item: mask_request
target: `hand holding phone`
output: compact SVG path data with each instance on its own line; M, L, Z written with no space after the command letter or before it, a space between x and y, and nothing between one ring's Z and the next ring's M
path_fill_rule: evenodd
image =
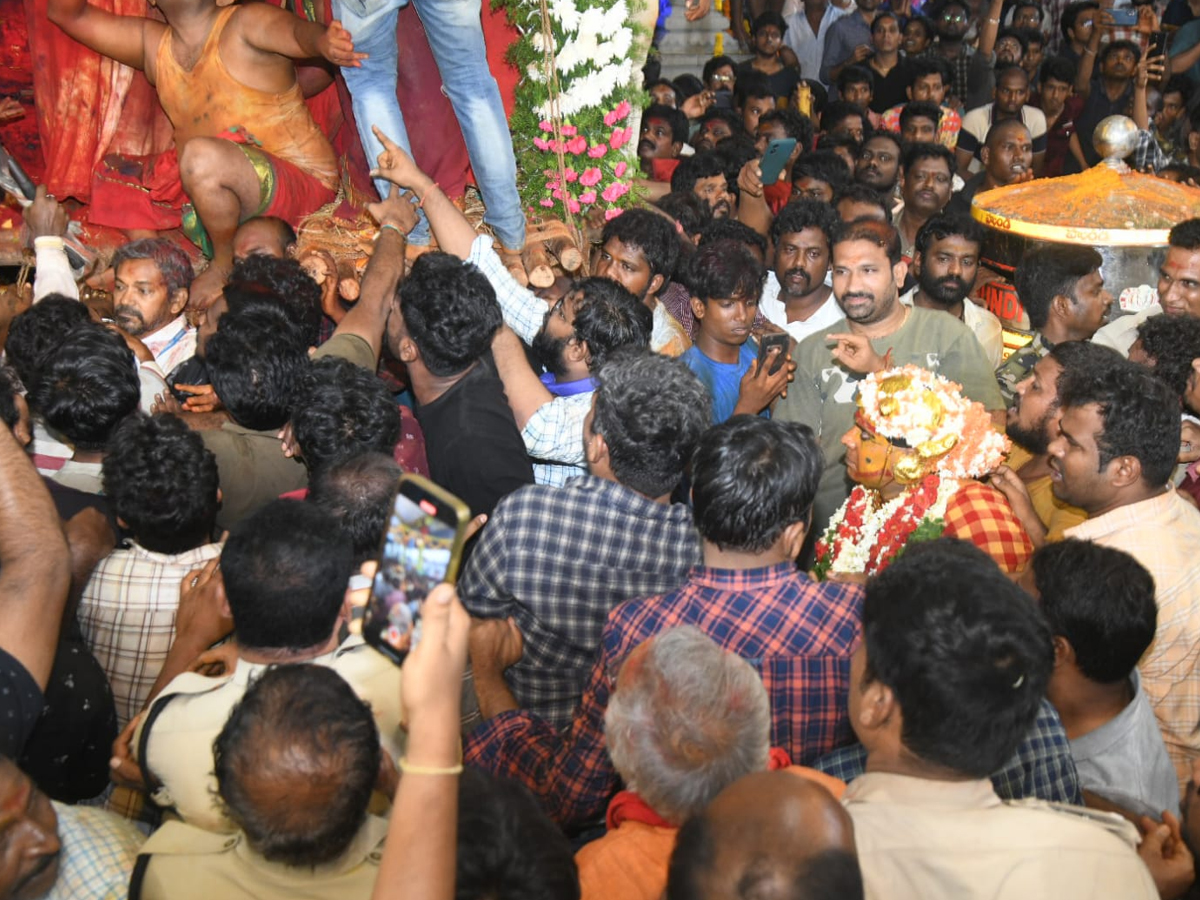
M383 538L378 567L364 617L363 634L365 641L399 665L421 636L421 604L437 585L444 582L454 584L460 566L470 518L469 510L461 500L418 475L405 475L401 477Z
M778 352L775 356L768 370L767 375L775 375L788 359L790 340L789 335L785 333L766 333L759 338L759 350L757 364L761 370L769 357L772 348L778 348Z
M770 141L759 164L762 185L772 185L778 180L787 161L796 146L796 140L791 138Z

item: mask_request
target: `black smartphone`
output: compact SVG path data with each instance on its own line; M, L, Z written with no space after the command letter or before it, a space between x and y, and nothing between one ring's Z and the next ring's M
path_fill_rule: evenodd
M768 370L768 375L775 375L787 360L790 343L790 336L785 333L766 333L759 338L758 365L760 371L764 364L772 347L778 347L779 351L773 363Z
M725 89L719 89L714 92L714 107L720 109L732 109L733 103L733 95L732 91Z
M785 138L770 141L760 162L761 183L765 186L773 184L778 180L789 157L795 148L797 141L792 138Z
M1161 31L1153 33L1150 37L1150 45L1148 53L1148 57L1166 56L1168 51L1168 33Z
M455 582L460 566L470 512L465 503L421 476L405 474L400 480L382 542L377 571L364 615L363 636L366 642L399 665L420 639L420 606L430 592L441 582Z

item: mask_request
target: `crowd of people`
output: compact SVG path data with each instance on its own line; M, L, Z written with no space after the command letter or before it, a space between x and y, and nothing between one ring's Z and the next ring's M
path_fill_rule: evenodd
M37 262L32 304L5 324L0 403L0 898L320 897L686 900L738 898L1186 897L1194 888L1200 815L1200 209L1174 223L1160 264L1142 274L1158 297L1134 315L1113 302L1122 291L1091 246L1047 245L1024 255L1011 278L1029 343L1006 348L1004 324L979 301L986 233L969 214L975 193L1096 165L1091 133L1103 116L1128 113L1140 132L1131 166L1182 182L1200 181L1200 106L1193 101L1200 14L1187 0L1136 3L1131 17L1098 2L933 0L923 6L811 1L751 12L746 61L714 56L698 76L646 77L637 203L596 227L587 276L534 291L522 276L512 147L493 133L499 100L478 83L482 37L458 4L417 0L489 209L483 234L409 155L387 47L398 4L335 2L342 24L315 25L264 5L162 0L163 20L130 21L79 0L50 0L49 19L79 41L147 73L175 126L181 225L212 257L200 275L172 238L138 236L113 255L111 300L81 297L66 251L66 208L42 186L23 216ZM462 500L473 516L457 585L439 585L422 604L420 640L398 667L359 634L400 474L421 474ZM380 200L367 206L379 233L352 303L298 260L296 225L336 190L332 149L304 110L292 60L316 57L343 69ZM241 106L283 96L262 131L230 130Z

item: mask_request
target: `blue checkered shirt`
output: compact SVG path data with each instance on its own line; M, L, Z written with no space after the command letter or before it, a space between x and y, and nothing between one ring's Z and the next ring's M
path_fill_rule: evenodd
M514 617L524 637L524 657L505 674L519 704L559 728L569 724L595 656L608 613L623 601L665 593L681 585L691 567L701 562L700 542L688 506L657 503L616 482L585 475L560 488L538 485L522 488L502 500L482 534L458 585L460 594L470 614L481 617Z
M1006 800L1030 798L1081 805L1083 801L1075 764L1071 755L1069 742L1057 712L1048 700L1043 699L1036 718L1030 730L1008 762L990 776L997 795ZM820 759L813 766L819 770L849 783L864 773L867 753L860 743L833 751Z

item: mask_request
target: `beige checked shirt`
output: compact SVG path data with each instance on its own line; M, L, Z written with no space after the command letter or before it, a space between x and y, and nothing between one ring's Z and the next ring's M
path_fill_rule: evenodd
M222 544L209 544L175 555L151 552L131 541L127 549L117 549L97 565L81 597L78 616L85 640L109 678L116 705L119 725L122 729L144 706L173 641L181 581L191 571L202 567L221 552Z
M1065 536L1088 540L1128 552L1150 571L1155 581L1158 619L1154 640L1139 664L1143 685L1158 719L1169 754L1176 769L1182 791L1191 776L1191 759L1200 754L1200 563L1200 512L1170 488L1158 497L1121 507L1066 530Z

